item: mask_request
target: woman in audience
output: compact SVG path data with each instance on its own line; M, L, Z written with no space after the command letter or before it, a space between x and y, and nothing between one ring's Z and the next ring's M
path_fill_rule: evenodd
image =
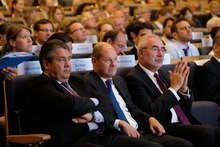
M25 24L25 22L23 16L23 12L25 4L24 0L12 0L11 8L12 20L13 21L18 22L24 24Z
M55 32L60 32L64 31L65 22L66 20L65 21L64 9L60 6L55 6L57 7L52 7L49 11L49 18L52 22L53 23Z
M22 25L11 25L8 29L8 30L6 34L6 42L3 47L1 51L0 52L0 57L1 57L11 52L31 52L32 50L32 44L31 31L26 27ZM2 69L0 72L0 77L4 77L4 79L10 80L14 78L17 74L17 70L16 69L11 67L9 67Z

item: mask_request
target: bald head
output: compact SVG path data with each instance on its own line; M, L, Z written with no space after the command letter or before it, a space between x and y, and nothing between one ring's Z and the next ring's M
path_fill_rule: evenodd
M118 57L116 52L114 48L109 44L105 42L98 42L94 47L92 55L92 60L93 68L96 73L103 78L108 79L112 78L116 73L117 71L117 66L118 62L117 57Z

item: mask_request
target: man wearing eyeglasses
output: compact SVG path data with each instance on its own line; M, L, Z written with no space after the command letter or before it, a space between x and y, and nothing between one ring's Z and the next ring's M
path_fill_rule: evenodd
M126 80L134 102L140 109L154 116L165 126L167 134L180 137L188 140L193 143L194 147L219 146L218 139L215 140L214 138L219 138L219 128L215 128L210 126L201 125L191 114L191 104L193 99L192 94L188 87L188 78L190 70L186 62L182 61L177 63L173 71L169 71L169 81L166 77L164 71L160 70L163 62L165 52L166 52L164 45L159 37L155 35L148 35L140 38L137 44L138 52L138 64L126 75Z
M33 30L34 28L34 40L35 38L34 42L35 40L34 44L39 45L43 45L47 40L54 32L54 29L53 25L51 21L46 19L42 19L38 21L34 24Z
M85 43L87 39L87 32L83 25L81 23L73 21L73 22L70 23L66 28L66 32L72 39L74 44L75 43Z

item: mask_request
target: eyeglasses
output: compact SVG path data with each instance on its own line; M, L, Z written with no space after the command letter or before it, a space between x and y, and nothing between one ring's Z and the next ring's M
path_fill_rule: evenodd
M55 32L51 29L39 29L39 31L46 32Z
M161 47L161 48L157 46L153 46L150 48L144 47L140 49L143 50L150 50L154 52L159 52L160 51L164 53L167 51L165 47Z

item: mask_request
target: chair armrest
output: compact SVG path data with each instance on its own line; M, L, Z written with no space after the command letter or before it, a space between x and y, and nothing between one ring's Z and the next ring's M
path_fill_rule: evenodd
M39 143L39 144L46 141L50 139L52 137L48 134L24 134L20 135L20 134L18 135L8 135L7 137L7 141L11 143L24 144L34 144Z
M194 101L192 104L192 115L197 119L203 124L207 124L217 126L218 124L218 114L217 109L218 105L216 103L209 101Z

